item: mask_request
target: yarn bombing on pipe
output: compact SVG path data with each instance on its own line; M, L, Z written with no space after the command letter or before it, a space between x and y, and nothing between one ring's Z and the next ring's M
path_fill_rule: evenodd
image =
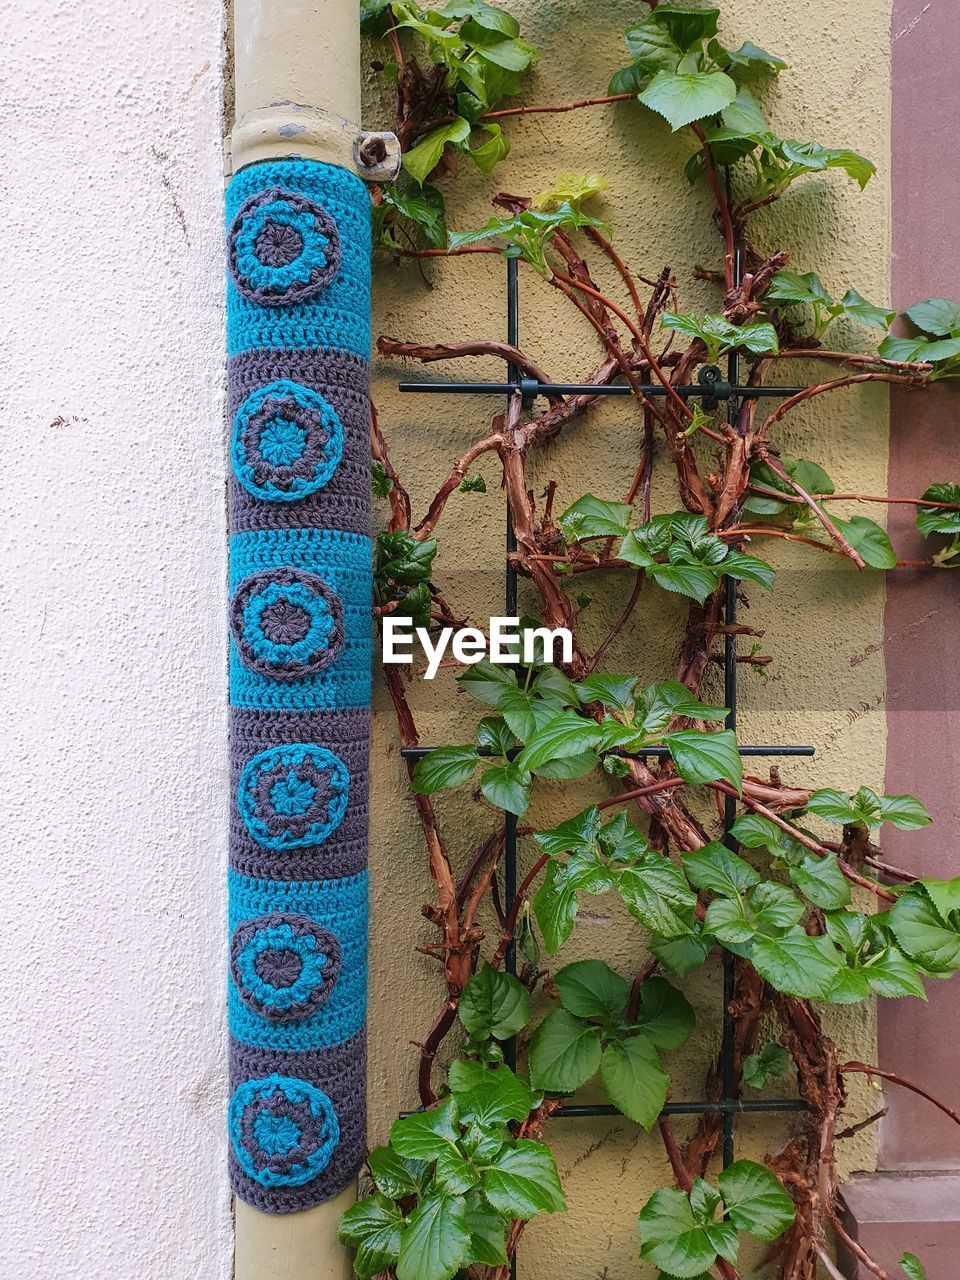
M230 1172L235 1194L265 1213L300 1211L333 1197L353 1180L364 1158L367 901L366 848L372 595L370 526L369 371L370 201L362 182L346 170L308 160L253 164L235 176L227 192L228 258L227 312L230 443L230 594L231 809L229 890Z

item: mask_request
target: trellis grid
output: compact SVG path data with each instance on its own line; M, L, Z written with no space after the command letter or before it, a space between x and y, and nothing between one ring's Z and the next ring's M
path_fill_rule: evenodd
M772 1113L805 1111L806 1103L800 1098L745 1100L735 1095L735 1059L734 1026L729 1010L733 998L734 957L724 950L722 1028L720 1058L721 1096L717 1099L700 1099L665 1103L662 1115L719 1114L722 1118L722 1163L725 1168L734 1161L735 1125L737 1113ZM397 389L404 393L507 396L507 405L519 393L526 407L538 396L588 395L633 396L634 390L627 384L547 384L523 377L519 368L510 363L507 382L401 382ZM726 400L728 423L736 424L742 400L753 398L787 398L805 389L801 387L739 386L740 360L736 348L727 355L727 380L717 366L700 366L697 383L673 388L683 398L698 398L709 407ZM724 726L735 731L737 720L737 665L736 636L732 631L737 616L736 581L726 577L724 601L724 698L728 713ZM508 914L517 894L517 817L505 812L502 909ZM517 256L506 257L506 343L519 349L519 276ZM512 558L517 549L509 504L506 519L505 613L509 617L517 616L518 575ZM814 746L794 745L743 745L738 748L742 757L809 757L815 754ZM555 1111L554 1118L582 1118L620 1115L611 1104L570 1104ZM724 795L723 840L733 850L737 844L730 833L736 817L736 797ZM646 397L666 396L669 392L659 383L639 385ZM511 941L504 959L507 972L516 974L516 946ZM401 748L402 758L422 758L436 747ZM516 1066L516 1038L504 1043L505 1058L509 1066ZM645 750L644 756L661 757L668 755L666 747ZM740 250L735 255L735 280L739 282L742 272ZM511 1278L517 1279L517 1257L511 1258Z

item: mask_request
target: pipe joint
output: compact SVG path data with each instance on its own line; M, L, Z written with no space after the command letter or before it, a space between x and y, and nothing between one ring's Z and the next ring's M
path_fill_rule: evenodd
M392 132L363 130L359 125L335 113L291 102L283 102L256 109L239 117L227 141L227 176L231 175L250 164L268 160L296 157L316 160L346 168L365 181L378 183L393 181L400 172L401 156L399 140Z

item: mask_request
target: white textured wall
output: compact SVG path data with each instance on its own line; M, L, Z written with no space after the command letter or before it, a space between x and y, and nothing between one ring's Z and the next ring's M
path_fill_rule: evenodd
M217 0L0 0L4 50L0 174L0 413L2 733L5 742L0 844L6 887L0 919L2 1030L0 1273L8 1280L216 1280L229 1274L231 1234L224 1160L223 897L227 791L223 605L225 596L220 133L222 12Z

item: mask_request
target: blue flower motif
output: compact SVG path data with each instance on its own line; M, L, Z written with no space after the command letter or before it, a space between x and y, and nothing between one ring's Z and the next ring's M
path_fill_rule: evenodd
M263 501L288 503L297 501L320 490L328 483L342 460L344 444L343 426L336 410L321 394L288 379L279 379L258 388L246 397L235 413L231 450L232 465L238 481L253 496Z
M243 296L261 306L276 307L301 302L321 291L333 280L340 268L341 254L339 236L334 221L318 203L304 195L276 187L254 194L240 208L230 228L228 262L234 285Z
M237 798L238 810L252 838L263 847L277 851L311 847L322 843L340 824L346 811L349 794L349 774L343 762L332 751L310 744L291 744L259 753L250 760L241 773ZM289 802L294 790L297 798L295 803ZM307 801L307 785L312 789Z
M232 628L239 658L247 668L272 679L287 681L299 680L322 670L335 660L342 649L344 638L343 608L339 598L320 576L304 571L284 567L252 575L241 582L234 596L231 612Z
M242 1170L252 1179L264 1187L285 1187L302 1186L316 1177L325 1169L340 1139L339 1123L331 1099L319 1089L303 1080L274 1073L261 1079L247 1080L236 1088L229 1104L228 1129L235 1156Z
M231 943L231 975L240 996L251 1010L273 1023L300 1021L317 1013L330 997L339 976L342 956L339 942L335 935L301 914L278 912L243 921L235 928Z

